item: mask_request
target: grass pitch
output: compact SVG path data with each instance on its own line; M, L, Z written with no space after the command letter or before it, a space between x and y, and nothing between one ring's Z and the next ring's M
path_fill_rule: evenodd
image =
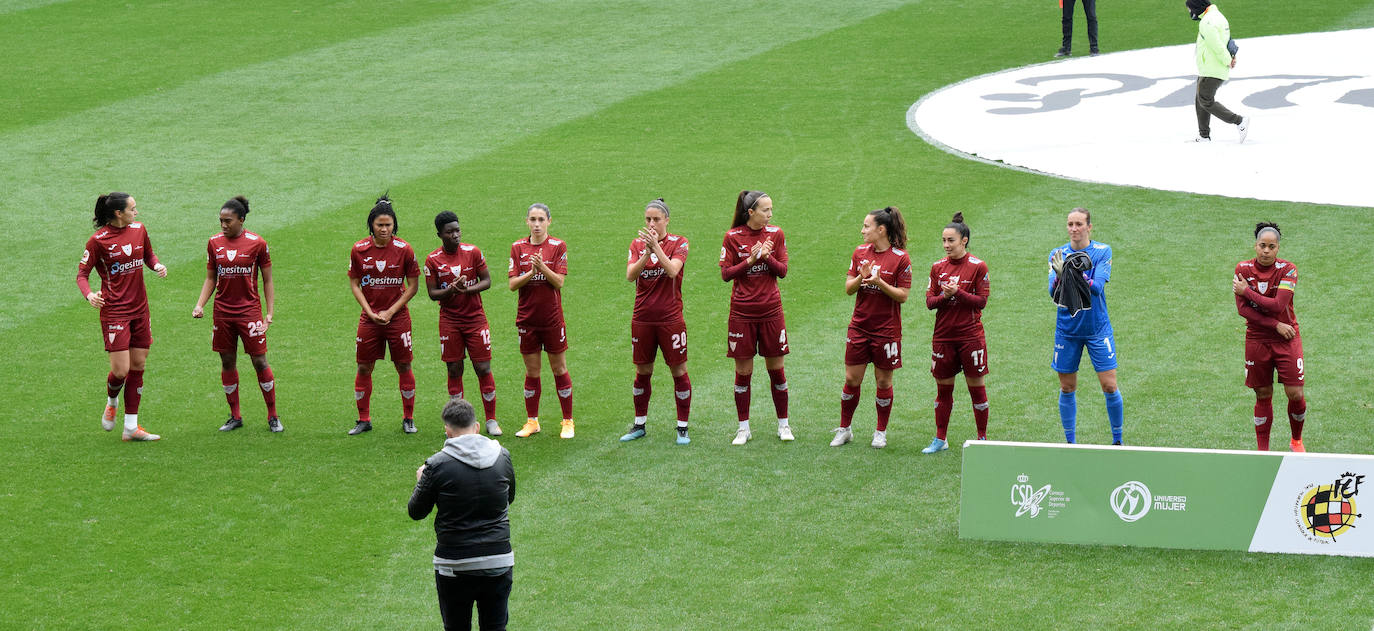
M413 304L420 435L402 436L393 372L379 364L373 404L377 432L351 438L354 304L345 277L347 247L361 237L372 198L390 188L405 237L422 255L437 246L430 218L450 208L493 264L496 286L483 297L493 329L499 411L520 479L512 520L517 560L512 627L527 629L1038 627L1305 627L1314 614L1339 627L1367 627L1370 560L963 541L957 539L958 443L974 433L961 387L948 452L925 458L934 388L923 361L932 319L916 300L905 308L906 368L899 372L889 448L825 446L837 417L844 329L853 305L841 285L863 212L892 203L905 211L918 270L939 257L938 230L960 209L974 232L970 250L990 263L994 293L986 311L993 437L1060 441L1049 352L1054 312L1044 294L1044 253L1063 241L1066 209L1084 204L1117 257L1109 296L1121 357L1129 442L1140 445L1249 448L1251 394L1242 386L1242 326L1228 290L1233 263L1250 257L1250 227L1265 218L1285 227L1282 255L1303 269L1297 300L1309 374L1309 450L1370 454L1374 383L1368 371L1374 304L1348 267L1371 253L1370 209L1225 199L1058 180L958 159L924 143L904 126L904 111L924 93L970 76L1045 60L1058 45L1058 9L1019 2L444 2L184 3L20 0L1 7L0 182L0 232L19 242L11 272L0 277L0 376L9 387L0 405L0 472L1 626L16 628L433 628L438 622L429 563L433 531L404 515L415 467L441 443L437 411L445 397L434 306L421 295ZM71 281L95 195L116 188L134 193L169 278L148 278L155 337L141 417L162 443L132 446L95 429L106 363L92 312ZM714 255L740 188L769 190L794 259L783 288L792 352L787 361L796 444L770 440L771 404L756 374L755 441L733 449L732 363L723 357L729 286L718 280ZM268 342L286 434L267 434L260 400L251 388L242 396L247 429L216 433L225 412L207 322L188 317L204 275L204 246L221 202L236 193L254 202L247 226L271 242L279 304ZM674 207L671 229L693 241L685 285L694 395L692 446L672 445L670 381L660 365L647 440L616 443L630 417L628 323L634 288L623 280L624 254L647 200L661 195ZM553 207L552 234L570 242L571 273L564 291L579 437L514 439L522 414L513 294L501 288L501 263L531 201ZM1236 37L1374 26L1374 1L1327 6L1226 5ZM1152 0L1101 7L1103 51L1192 42L1196 29L1176 3ZM1103 405L1086 382L1080 400L1080 439L1108 442ZM873 426L871 381L855 423L859 439ZM546 385L545 418L557 405Z

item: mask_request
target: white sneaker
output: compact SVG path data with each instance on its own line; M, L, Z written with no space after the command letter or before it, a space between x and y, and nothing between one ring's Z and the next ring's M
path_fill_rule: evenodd
M1210 143L1211 139L1208 137L1203 137L1199 135L1193 138L1191 142L1196 143Z
M497 420L493 419L486 420L487 433L491 436L501 436L503 433Z
M790 425L783 425L778 427L778 435L781 441L793 441L794 437Z
M871 447L879 449L884 448L887 444L886 431L878 430L874 432Z
M732 442L732 445L744 445L751 437L751 430L742 428L738 430L736 435Z
M830 443L830 446L835 447L841 446L852 441L853 435L851 428L845 427L840 427L833 430L835 436Z
M1239 134L1239 143L1243 144L1246 140L1251 123L1251 117L1247 116L1242 118L1241 122L1237 126Z

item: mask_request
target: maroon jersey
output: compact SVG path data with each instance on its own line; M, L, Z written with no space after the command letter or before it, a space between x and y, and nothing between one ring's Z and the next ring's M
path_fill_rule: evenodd
M104 304L100 311L101 319L128 319L146 316L149 312L142 268L158 264L145 228L139 221L120 228L108 226L99 228L88 241L78 266L77 283L84 296L90 291L88 276L93 268L102 280L100 289Z
M937 309L932 342L952 342L983 338L984 333L981 321L981 312L986 303L990 290L989 276L985 262L967 253L963 258L953 260L947 257L932 264L926 297L928 308ZM958 291L950 298L944 297L941 285L952 281L958 283Z
M420 272L412 247L403 240L393 237L386 247L377 247L371 236L354 244L350 256L349 276L358 280L367 303L374 312L380 312L391 307L405 292L405 278L417 278ZM408 308L403 305L396 315L408 312Z
M753 230L746 225L731 229L725 234L719 263L724 277L729 276L734 283L731 296L730 319L750 321L764 321L781 317L783 313L777 279L786 275L788 260L784 235L781 229L775 226L766 226L759 230ZM746 264L752 248L758 243L769 240L773 241L773 250L769 257L757 261L751 265Z
M457 284L467 287L477 284L481 273L488 269L485 259L480 249L473 245L461 244L453 254L447 254L441 246L427 256L424 266L424 274L435 279L437 288L442 289L450 285ZM480 294L454 294L440 301L440 320L456 323L472 323L486 320Z
M214 302L213 317L219 319L261 319L262 313L257 281L259 270L272 267L266 241L254 233L245 231L237 237L231 238L220 232L211 237L207 244L207 269L216 274L216 291Z
M1271 341L1286 341L1267 320L1271 319L1298 328L1292 300L1298 278L1296 264L1277 258L1274 264L1266 267L1252 259L1236 264L1235 273L1245 280L1248 286L1245 296L1236 295L1238 308L1245 317L1247 308L1259 318L1246 317L1247 323L1246 338ZM1289 292L1282 302L1279 296L1281 291Z
M652 254L636 281L636 294L632 316L632 323L649 324L662 324L675 323L683 320L682 281L689 248L688 240L680 235L668 234L660 242L661 249L669 258L683 262L684 266L675 277L668 277L657 256ZM629 247L628 264L640 259L649 246L641 239L634 239Z
M861 284L856 296L855 307L850 326L873 337L901 340L901 304L890 298L877 286ZM879 277L893 287L910 288L912 279L910 258L904 250L893 247L881 252L876 252L872 244L864 244L854 250L847 276L858 277L863 264L871 262L878 271Z
M536 271L525 285L519 289L516 320L517 327L542 328L561 327L564 323L560 290L549 283L543 274ZM508 277L520 276L535 269L529 257L537 253L552 271L561 275L567 275L567 247L564 241L548 236L542 244L534 245L527 237L512 243L508 265Z

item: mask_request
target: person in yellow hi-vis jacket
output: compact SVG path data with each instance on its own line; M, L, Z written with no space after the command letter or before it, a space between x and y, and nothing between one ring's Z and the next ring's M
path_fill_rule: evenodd
M1250 117L1242 117L1215 100L1216 91L1229 77L1229 70L1235 66L1238 47L1230 36L1229 23L1217 6L1206 0L1186 0L1186 5L1193 20L1200 22L1195 51L1198 74L1195 107L1198 123L1198 134L1194 142L1210 142L1210 120L1213 115L1226 123L1237 125L1240 144L1245 142L1250 126Z

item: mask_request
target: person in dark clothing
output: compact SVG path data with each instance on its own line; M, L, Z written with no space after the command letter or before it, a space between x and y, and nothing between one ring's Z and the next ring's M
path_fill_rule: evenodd
M1071 44L1073 32L1074 10L1075 0L1061 0L1060 4L1062 13L1062 41L1061 48L1056 52L1055 57L1065 57L1071 55ZM1098 24L1096 10L1096 0L1081 0L1087 24L1087 30L1090 46L1090 55L1095 56L1099 54L1098 37Z
M417 483L408 504L409 516L420 521L437 507L434 525L437 542L433 559L439 604L445 629L470 629L472 605L476 602L480 630L504 631L508 621L508 599L512 587L514 558L510 540L508 506L515 498L515 475L509 452L497 442L480 434L474 409L465 399L453 399L445 406L442 413L447 439L442 450L427 459L416 472Z

